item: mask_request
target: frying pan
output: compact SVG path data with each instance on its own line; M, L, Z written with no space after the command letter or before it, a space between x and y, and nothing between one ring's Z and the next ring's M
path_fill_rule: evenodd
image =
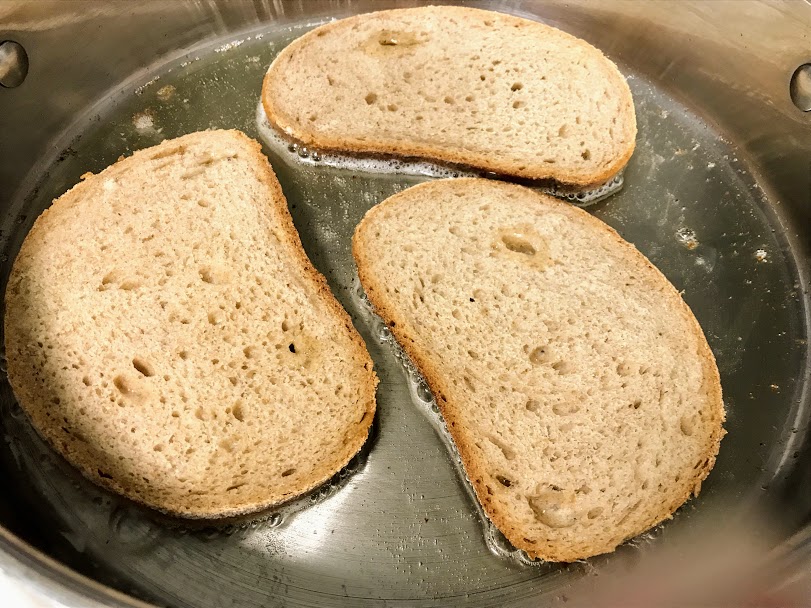
M682 292L698 318L718 359L729 420L719 459L701 493L670 522L614 554L570 565L526 564L484 522L428 410L419 403L421 394L358 296L349 248L351 232L366 210L389 195L430 177L330 167L305 152L267 143L266 151L280 179L305 248L366 340L381 379L376 423L367 445L347 470L306 499L254 522L193 530L111 495L85 481L36 437L5 381L0 385L0 585L39 606L191 607L290 606L536 606L566 603L580 581L609 576L618 562L647 562L650 551L712 521L728 522L742 514L758 513L760 571L769 570L771 588L784 588L811 566L811 453L808 445L809 377L809 261L811 257L811 112L811 5L805 1L611 2L520 0L467 3L544 21L588 40L617 62L633 89L639 125L638 147L625 173L624 188L588 209L618 230L655 263ZM3 290L15 254L36 216L87 171L99 171L123 154L193 130L236 127L256 138L259 87L267 66L284 45L325 20L377 9L418 5L410 1L189 1L124 3L5 0L0 6L0 43L0 76L0 274Z

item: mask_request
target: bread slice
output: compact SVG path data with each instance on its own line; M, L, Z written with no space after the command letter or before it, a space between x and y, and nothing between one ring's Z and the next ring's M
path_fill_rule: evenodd
M528 179L552 179L562 183L586 187L605 182L624 168L635 147L636 126L632 95L617 67L595 48L584 41L541 23L490 11L462 7L430 6L364 14L317 27L284 49L270 67L263 84L262 101L271 124L296 140L323 150L422 157Z
M667 279L614 230L580 209L522 187L479 179L431 181L405 190L370 210L355 232L353 244L360 280L373 306L427 380L462 459L464 468L488 517L516 547L547 561L571 561L606 552L667 518L698 489L716 460L724 417L719 376L713 355L694 316Z
M276 177L256 142L236 130L193 133L138 152L73 187L38 218L15 261L6 293L5 338L10 384L37 431L93 482L161 511L189 518L213 518L245 514L285 501L323 483L344 466L364 443L374 412L376 379L368 353L350 321L304 253Z

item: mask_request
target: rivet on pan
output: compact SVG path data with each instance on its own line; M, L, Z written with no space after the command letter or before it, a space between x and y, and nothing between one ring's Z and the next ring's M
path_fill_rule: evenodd
M790 82L790 95L793 102L800 110L806 112L811 111L811 63L807 63L798 67L795 71Z
M19 86L25 79L28 73L29 65L28 57L26 51L19 43L12 41L4 41L0 43L0 86L8 88L13 88Z

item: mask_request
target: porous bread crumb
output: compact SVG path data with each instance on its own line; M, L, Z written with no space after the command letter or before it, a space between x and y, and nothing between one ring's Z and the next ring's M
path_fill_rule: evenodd
M74 187L42 214L27 237L14 264L6 295L5 336L10 383L36 429L64 456L94 482L157 509L185 517L208 518L247 513L288 500L324 482L343 467L365 442L375 409L373 364L350 320L304 254L279 185L258 144L236 131L210 131L187 135L138 152Z
M551 179L578 186L593 186L609 180L625 166L635 147L636 123L631 90L614 64L588 43L542 23L494 12L462 7L437 6L385 11L355 16L316 28L284 49L269 68L262 90L262 102L271 124L305 144L319 149L413 156L466 165L506 175L535 179Z
M664 276L609 227L580 209L525 188L486 180L468 178L428 182L396 194L369 211L355 232L353 250L364 290L401 345L427 379L485 513L515 546L548 561L571 561L607 552L672 515L700 486L714 464L723 430L724 413L719 376L713 355L693 314Z

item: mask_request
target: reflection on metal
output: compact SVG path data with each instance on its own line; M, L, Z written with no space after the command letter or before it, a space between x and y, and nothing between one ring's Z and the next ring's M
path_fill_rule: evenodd
M807 63L798 67L791 78L790 87L790 93L793 103L801 110L805 112L811 111L811 63Z
M25 79L28 73L29 64L28 57L24 48L18 43L14 41L5 41L0 43L0 86L8 88L14 88L20 85Z

